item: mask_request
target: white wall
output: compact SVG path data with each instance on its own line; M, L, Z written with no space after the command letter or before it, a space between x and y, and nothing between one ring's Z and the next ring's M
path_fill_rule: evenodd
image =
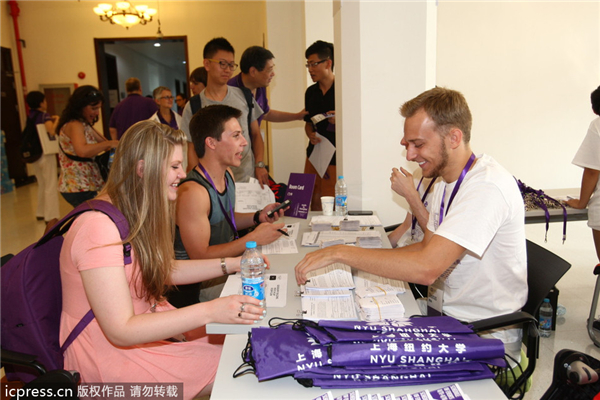
M304 92L306 88L304 61L303 53L305 48L304 33L305 29L304 18L304 2L294 1L285 2L275 1L270 1L266 3L267 21L267 31L274 32L268 36L267 48L275 55L275 76L269 87L270 95L270 108L278 110L296 112L304 108ZM271 153L273 161L270 172L275 181L287 183L291 172L303 172L305 158L306 138L303 121L283 123L270 123L271 135Z
M342 170L349 184L350 208L377 209L384 224L400 221L405 214L398 205L404 204L388 189L391 166L408 165L411 171L417 167L404 161L405 152L399 145L404 122L397 112L402 103L436 84L463 91L470 105L474 118L472 146L475 151L490 153L516 176L537 188L579 187L581 170L569 164L593 116L589 103L589 93L600 84L600 2L457 2L441 1L437 7L434 2L340 2L340 14L352 7L359 9L358 16L339 22L341 33L346 22L350 37L359 34L360 42L354 46L344 46L342 57L360 64L360 73L353 75L349 83L345 79L346 62L338 68L338 85L343 86L341 110L343 165ZM435 80L431 75L432 62L435 67ZM426 49L435 46L435 55ZM354 96L361 96L358 105Z
M442 1L438 8L438 41L437 84L462 91L469 102L474 119L472 144L475 151L489 153L521 180L536 188L580 187L581 169L570 164L593 116L588 95L600 84L600 2L475 2L463 3Z
M333 42L332 0L324 1L266 1L268 38L267 47L275 55L276 75L270 86L270 107L282 111L296 112L304 108L304 94L307 87L313 84L304 66L306 62L304 55L306 48L318 39ZM273 164L270 171L277 182L287 182L291 172L303 172L306 158L306 148L308 143L304 129L304 122L270 123Z
M336 52L341 50L342 62L337 65L336 106L336 116L338 149L342 148L342 158L338 157L338 168L345 178L349 187L349 209L376 209L385 225L404 220L403 200L391 191L389 179L392 168L402 166L415 169L406 162L404 150L400 145L402 134L402 120L398 112L399 106L405 101L425 90L432 79L431 50L428 46L434 45L436 41L431 39L431 28L435 33L435 25L431 25L430 4L423 2L341 2L334 19L336 34Z

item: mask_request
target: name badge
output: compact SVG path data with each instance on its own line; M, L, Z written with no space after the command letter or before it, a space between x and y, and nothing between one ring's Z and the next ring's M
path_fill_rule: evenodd
M428 290L427 307L427 316L442 316L442 310L444 290L444 282L443 278L438 278L433 284L429 286Z

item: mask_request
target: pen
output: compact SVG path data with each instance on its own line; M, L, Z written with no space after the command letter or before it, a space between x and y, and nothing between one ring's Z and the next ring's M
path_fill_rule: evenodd
M288 237L289 237L288 233L284 231L281 229L277 229L277 231Z

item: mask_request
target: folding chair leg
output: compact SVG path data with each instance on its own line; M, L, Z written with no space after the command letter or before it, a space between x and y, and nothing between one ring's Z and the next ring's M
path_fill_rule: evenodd
M600 294L600 263L594 268L594 273L597 277L590 311L587 324L588 335L595 345L595 346L600 347L600 342L593 327L594 322L596 317L597 305ZM600 335L600 332L597 334Z

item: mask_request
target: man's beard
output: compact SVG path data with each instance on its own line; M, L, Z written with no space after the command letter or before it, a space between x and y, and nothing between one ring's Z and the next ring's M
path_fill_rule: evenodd
M437 165L435 165L431 172L422 176L428 178L432 178L437 177L442 175L443 170L447 167L449 158L447 149L444 141L442 139L441 143L439 155L439 161Z

